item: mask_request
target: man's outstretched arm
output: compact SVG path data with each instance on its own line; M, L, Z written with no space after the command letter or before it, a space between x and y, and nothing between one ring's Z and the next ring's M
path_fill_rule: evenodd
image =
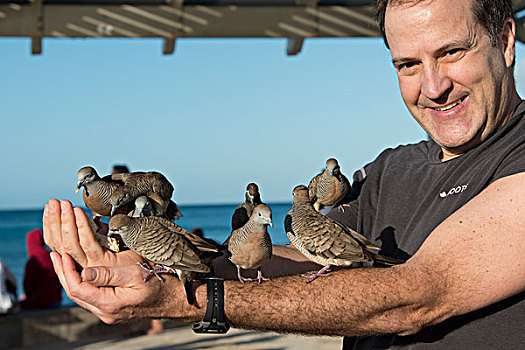
M346 335L381 334L390 333L409 334L453 316L472 311L513 295L525 289L525 268L522 257L525 250L525 217L521 211L525 206L525 174L521 173L500 179L452 215L434 230L416 254L405 264L389 268L371 268L342 270L308 284L300 277L292 276L273 279L260 285L253 283L243 285L235 281L225 281L225 314L234 327L282 331L310 334ZM89 283L82 282L71 265L57 264L57 268L72 297L82 302L106 322L122 320L123 308L134 310L134 314L130 316L169 317L192 321L202 319L204 309L185 305L180 284L176 279L170 279L161 288L173 297L162 302L155 298L155 302L163 304L162 315L153 308L149 309L142 306L146 301L133 304L125 297L125 286L120 286L124 269L97 267L96 285L115 285L121 297L109 303L100 292L106 288L97 288ZM205 305L205 287L200 285L196 291L198 305ZM145 300L151 303L153 299L145 294ZM127 272L137 268L129 266Z

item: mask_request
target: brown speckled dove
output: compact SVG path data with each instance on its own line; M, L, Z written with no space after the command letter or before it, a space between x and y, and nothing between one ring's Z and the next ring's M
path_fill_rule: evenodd
M325 170L314 177L310 182L308 187L310 200L317 212L325 206L331 206L335 205L345 198L348 193L350 192L351 186L346 176L341 173L339 165L336 159L330 157L326 162L326 166Z
M242 277L241 273L241 269L257 269L257 276L256 280L260 283L267 279L262 275L261 266L272 256L272 246L270 237L267 231L267 225L273 227L272 218L272 213L270 207L265 204L260 204L255 207L251 216L247 223L243 226L233 231L228 239L228 243L229 259L237 266L238 278L242 283L253 280L251 279Z
M151 201L157 213L164 214L168 208L174 188L164 175L157 172L133 172L127 173L112 174L112 179L116 181L122 181L124 185L114 191L110 199L112 210L116 210L135 201L139 196L147 196Z
M179 208L176 203L170 200L170 202L166 211L167 212L162 213L157 210L159 208L149 197L145 196L141 196L136 198L134 202L134 207L132 211L127 215L135 217L160 216L172 221L177 220L183 216Z
M378 255L368 250L379 250L380 248L369 241L362 235L317 212L310 201L307 186L299 185L293 189L293 204L292 208L285 217L285 231L292 244L308 258L314 262L324 266L321 270L304 276L309 277L307 283L311 282L320 276L325 276L330 270L330 266L349 266L355 262L377 262L388 265L398 264L404 261Z
M159 217L131 217L120 214L112 217L109 222L109 235L119 235L122 239L126 246L160 268L152 269L145 265L140 265L150 272L146 278L146 282L153 275L161 279L158 273L177 273L183 284L187 299L189 304L193 304L194 300L192 282L196 273L206 274L210 272L209 264L214 257L218 255L218 248L198 236L166 219Z
M110 200L113 193L119 188L123 187L123 182L114 180L109 175L102 178L101 179L93 167L87 166L80 169L77 174L78 182L75 192L78 192L80 188L84 188L83 195L85 206L92 210L95 217L104 216L110 216L112 208ZM133 205L123 205L115 213L127 213Z

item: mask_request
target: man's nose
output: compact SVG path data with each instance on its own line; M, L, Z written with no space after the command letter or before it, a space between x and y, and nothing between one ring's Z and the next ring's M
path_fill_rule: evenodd
M452 82L445 72L435 65L431 64L424 65L421 80L422 78L421 87L421 93L427 98L432 100L436 100L443 96L452 86Z

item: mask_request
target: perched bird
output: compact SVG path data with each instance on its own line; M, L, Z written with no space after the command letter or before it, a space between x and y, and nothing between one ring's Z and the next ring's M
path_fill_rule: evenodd
M260 268L272 256L272 246L270 237L267 231L267 225L273 227L272 218L272 213L270 207L265 204L260 204L255 207L251 216L245 225L233 231L228 239L229 260L236 265L238 278L242 283L253 280L249 278L245 278L241 276L241 269L257 269L257 279L258 283L268 279L263 276Z
M135 217L142 217L157 216L151 200L146 196L141 196L137 198L136 198L134 202L134 209L128 215L128 216Z
M340 202L350 192L351 186L346 176L341 173L339 165L336 159L330 157L326 162L326 167L324 171L316 175L310 182L308 186L310 200L317 212L325 206L332 206Z
M325 276L330 270L330 265L341 266L349 266L355 262L377 262L388 265L401 264L402 260L385 257L369 251L369 249L377 251L381 248L372 243L360 234L339 224L335 221L317 212L310 201L307 186L299 185L293 189L293 203L292 208L285 217L285 231L292 244L308 258L314 262L324 266L321 270L304 276L309 277L307 283L311 282L320 276Z
M110 199L112 207L112 212L130 203L134 203L135 199L141 196L146 196L151 200L156 212L162 215L167 211L174 188L164 175L157 172L133 172L129 173L112 174L113 181L122 181L124 185L114 191Z
M197 273L207 274L211 271L208 265L214 257L218 255L217 247L168 220L160 217L131 217L120 214L112 217L109 221L109 235L119 235L127 247L158 267L152 270L148 265L140 264L150 272L145 279L146 282L153 274L162 281L158 273L176 273L183 284L187 299L190 305L194 303L192 283Z
M113 193L119 188L123 187L124 183L120 181L114 180L109 175L101 178L93 167L87 166L80 169L77 174L78 181L75 192L78 192L80 188L84 188L83 195L85 206L92 210L95 217L106 216L110 216L112 209L110 199ZM123 205L115 213L128 213L133 204L129 205Z
M262 204L261 200L258 186L254 183L249 183L246 188L245 198L245 202L239 205L235 210L232 216L232 220L231 224L232 228L232 231L242 227L247 223L254 209L257 205Z
M157 209L158 208L150 198L146 196L141 196L136 198L134 202L134 207L132 211L127 215L135 217L160 216L172 221L177 220L183 216L179 208L176 203L170 200L167 210L163 213L158 212Z

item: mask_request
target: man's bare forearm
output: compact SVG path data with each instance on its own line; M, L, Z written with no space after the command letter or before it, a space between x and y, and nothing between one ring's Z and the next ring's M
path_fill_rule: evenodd
M225 282L225 314L234 327L262 330L324 335L352 335L402 333L411 333L417 331L421 326L433 323L440 316L433 312L432 291L434 287L423 274L418 274L413 271L408 279L409 265L390 268L365 268L340 270L327 277L322 277L309 284L305 283L305 278L298 276L277 277L261 284L253 283L242 284L234 280ZM205 304L205 286L200 286L197 295L201 298L200 303ZM289 259L294 261L293 252Z

